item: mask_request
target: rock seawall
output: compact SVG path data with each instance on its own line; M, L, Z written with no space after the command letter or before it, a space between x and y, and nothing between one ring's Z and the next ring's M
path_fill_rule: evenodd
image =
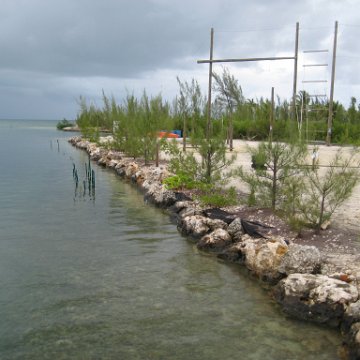
M199 249L212 252L223 260L242 264L255 276L271 285L271 293L286 313L297 318L340 328L343 335L348 359L360 359L360 318L359 283L357 277L351 274L332 272L330 267L324 265L324 256L317 247L294 244L279 236L266 238L253 237L246 233L242 220L232 214L220 209L205 209L182 193L169 190L161 183L169 174L166 166L147 166L126 157L120 152L105 149L80 137L73 137L68 141L78 148L87 151L91 159L100 165L114 170L119 176L132 183L137 185L144 194L145 201L168 210L182 235L193 238Z

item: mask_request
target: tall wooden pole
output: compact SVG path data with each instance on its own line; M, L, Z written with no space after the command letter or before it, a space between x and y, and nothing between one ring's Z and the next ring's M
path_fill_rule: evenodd
M271 103L270 116L269 133L269 141L272 142L273 129L274 123L274 87L272 87L271 90Z
M212 63L213 57L213 52L214 34L214 30L215 29L211 28L210 45L210 54L209 61L210 59L209 66L209 81L208 94L207 115L207 128L206 135L208 141L210 139L211 131L211 106L212 86L212 67L213 61Z
M292 111L291 115L294 121L295 119L296 121L296 103L297 83L297 75L298 59L298 55L299 35L299 22L297 22L296 25L295 45L294 64L294 69L293 88L292 107Z
M331 142L332 129L333 113L333 103L334 91L335 71L336 59L337 39L338 25L338 21L336 21L335 24L334 38L333 49L332 65L331 80L330 96L329 103L329 110L328 119L327 132L326 143L329 147L330 146Z

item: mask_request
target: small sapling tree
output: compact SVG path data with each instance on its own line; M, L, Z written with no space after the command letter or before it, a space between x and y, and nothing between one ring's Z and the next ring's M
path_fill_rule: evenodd
M324 174L321 174L321 169L317 166L314 168L309 166L306 170L307 194L300 204L301 213L306 221L315 227L317 233L319 232L323 223L330 219L335 210L345 201L350 197L354 188L359 183L359 172L358 168L359 164L356 164L354 158L356 154L353 150L350 156L345 157L340 149L331 161Z
M215 81L214 89L217 93L216 102L224 109L229 120L228 123L228 139L230 151L234 150L233 149L233 117L234 111L242 105L246 101L243 95L241 86L238 83L234 76L230 74L228 70L225 67L221 75L214 73L213 72L213 76Z
M243 168L239 168L239 175L241 179L249 185L251 191L251 195L259 198L263 205L270 205L273 210L276 210L277 206L281 201L281 197L283 193L285 183L287 179L300 173L300 166L304 163L306 154L306 148L302 143L296 142L292 143L264 142L259 144L257 148L248 148L253 162L253 168L250 172L246 172Z

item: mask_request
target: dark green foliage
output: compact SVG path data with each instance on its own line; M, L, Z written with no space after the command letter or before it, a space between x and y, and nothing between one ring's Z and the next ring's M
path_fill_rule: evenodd
M207 183L218 183L225 175L223 171L235 161L235 154L229 158L226 157L226 146L224 138L220 135L212 137L208 139L198 139L197 145L197 149L202 159L202 163L200 176L201 180Z
M175 107L175 113L181 122L178 127L182 128L183 132L184 142L184 152L186 149L186 138L190 136L194 137L195 133L202 127L203 109L205 105L205 98L202 96L200 86L196 80L192 79L191 83L183 82L177 76L177 82L178 80L180 95L176 98Z
M303 219L316 228L318 233L324 221L329 220L336 209L346 200L350 197L354 188L359 181L359 164L354 161L355 151L349 157L344 157L340 149L333 158L325 172L322 174L319 167L305 169L306 181L306 195L300 198L299 207Z
M232 187L228 189L223 189L216 187L211 187L205 191L200 195L198 197L200 201L203 205L217 207L224 207L238 204L238 199L237 194L235 188Z
M253 170L250 172L246 172L240 167L239 172L240 178L249 185L252 201L257 197L263 205L270 206L274 211L279 206L282 198L284 188L287 180L296 175L301 171L301 167L304 162L306 154L306 148L303 143L297 142L293 143L263 142L256 148L248 148L253 161Z
M192 189L196 187L198 183L192 179L189 175L182 173L175 175L167 178L163 180L163 182L166 186L169 189L173 190L177 190Z
M225 115L225 123L227 127L227 141L231 152L233 149L234 127L234 113L236 110L241 111L243 105L245 101L242 91L241 87L238 83L238 81L232 74L231 76L229 72L225 67L221 76L215 73L213 75L215 82L214 89L217 94L215 101L218 105L220 112Z
M193 152L186 152L182 151L175 140L169 142L164 142L162 147L165 152L170 155L169 166L169 170L177 176L179 177L179 181L183 181L186 180L183 187L188 188L185 184L192 184L200 180L201 166L198 162Z
M64 119L58 122L56 126L58 130L61 130L67 127L73 127L74 125L74 123L70 121L69 121L64 118Z

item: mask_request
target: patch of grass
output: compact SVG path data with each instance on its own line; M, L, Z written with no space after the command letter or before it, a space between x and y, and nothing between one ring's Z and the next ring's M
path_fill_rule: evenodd
M189 176L185 174L178 174L180 175L176 175L165 178L163 181L167 189L174 190L190 189L194 189L196 186L196 182Z
M238 197L236 191L234 187L230 187L232 188L226 190L220 189L211 189L211 191L207 191L203 194L198 196L200 197L199 198L200 202L204 205L216 207L224 207L228 206L235 205L238 203Z

